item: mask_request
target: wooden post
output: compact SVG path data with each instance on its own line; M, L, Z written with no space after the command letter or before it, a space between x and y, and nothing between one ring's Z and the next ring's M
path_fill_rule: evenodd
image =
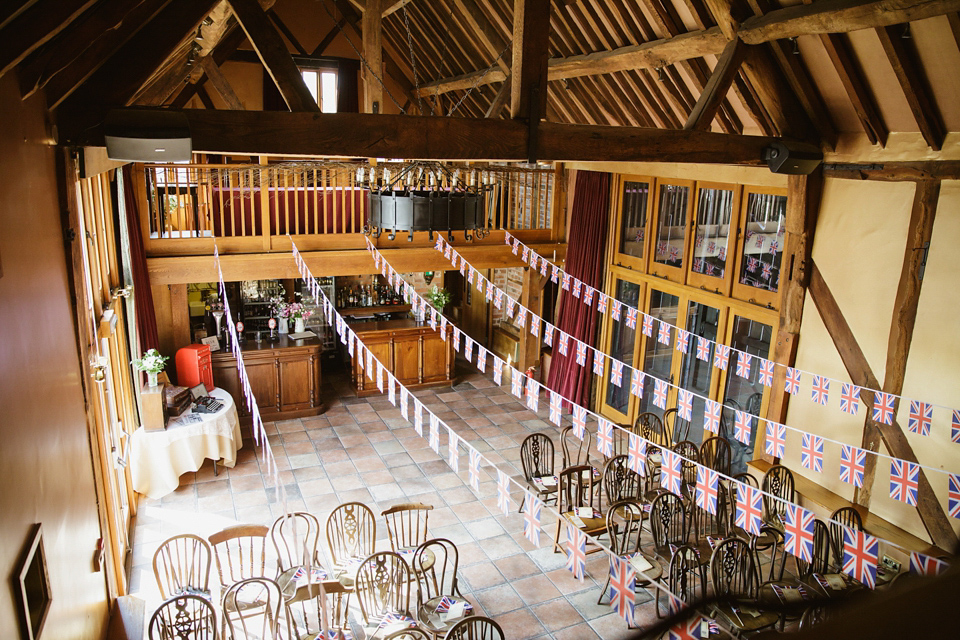
M175 350L192 343L192 339L189 314L189 308L186 284L170 284L170 291L171 317L173 328L173 334L174 350Z
M383 77L382 40L382 10L383 0L366 0L366 4L362 19L363 55L366 61L366 65L363 70L364 90L364 113L381 113L383 104L383 87L380 81Z
M511 89L511 117L520 118L541 119L546 113L548 47L550 30L549 26L550 0L514 0L513 42ZM531 99L535 94L536 104L531 104Z
M548 280L538 271L527 266L523 270L523 285L521 294L520 303L539 317L542 313L542 290ZM526 327L521 329L517 368L525 372L529 367L538 366L540 359L540 337L531 334L529 328L534 319L528 318Z

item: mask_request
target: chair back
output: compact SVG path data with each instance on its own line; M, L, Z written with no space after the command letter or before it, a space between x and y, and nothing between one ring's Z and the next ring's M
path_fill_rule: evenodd
M784 544L784 533L778 528L767 525L761 525L759 536L751 536L750 543L757 565L757 570L762 581L778 581L783 579L787 555ZM761 548L769 550L770 559L768 575L763 577L759 552Z
M153 557L153 569L161 596L165 599L178 595L195 591L209 595L209 582L212 560L212 553L209 543L201 537L191 534L181 534L168 539L159 546Z
M562 464L563 468L576 465L589 464L589 455L592 445L592 437L591 432L585 429L583 441L574 435L572 425L569 425L561 431Z
M687 513L682 500L680 496L669 492L664 492L657 496L653 502L650 515L650 526L655 546L661 555L672 545L679 546L686 543L689 533Z
M783 522L783 518L786 511L786 503L794 503L794 479L792 473L788 468L781 465L773 465L763 476L762 488L764 492L763 498L764 520L768 522ZM775 500L767 494L775 495L783 500Z
M860 513L852 506L838 508L830 516L831 521L829 527L833 549L835 565L841 566L843 559L843 528L845 527L859 531L863 531L863 525Z
M808 577L813 573L824 574L830 572L831 555L833 551L830 531L826 524L817 518L814 522L814 528L812 561L808 563L800 558L796 559L798 577ZM841 543L841 554L842 552L842 541Z
M331 555L331 561L336 565L342 565L352 558L364 558L374 553L376 537L376 522L373 512L365 504L358 502L349 502L341 504L334 509L328 517L325 525L328 548Z
M455 624L444 636L444 640L504 640L504 634L502 629L497 622L490 618L482 616L470 616Z
M356 593L366 626L378 620L388 613L395 613L410 616L410 600L411 570L405 560L396 552L377 552L365 559L357 572Z
M733 476L735 482L731 483L730 488L729 498L727 506L727 530L732 532L735 528L735 521L736 507L738 496L738 489L739 483L745 484L755 488L760 488L755 477L748 473L741 473Z
M676 407L665 410L662 420L666 434L670 434L673 442L680 442L688 439L689 436L691 423L680 416Z
M695 442L684 440L676 443L673 447L674 452L682 456L681 467L683 486L688 487L695 486L696 482L697 468L699 461L699 449Z
M555 448L552 439L544 433L534 433L527 436L521 444L521 463L525 479L530 482L535 478L546 476L552 476L554 472L554 466Z
M386 636L383 640L432 640L432 636L426 632L419 628L409 628L396 631Z
M678 548L671 558L668 569L667 582L667 587L670 592L682 600L684 604L689 605L704 598L706 594L706 565L702 564L694 549L688 545L683 545ZM669 614L677 613L675 604L670 607Z
M620 454L611 458L605 463L602 475L602 487L604 491L607 506L623 500L640 500L643 483L642 477L628 467L628 455Z
M558 509L562 514L571 511L577 507L594 507L594 489L593 468L589 465L576 465L562 470L559 475L558 492Z
M264 577L255 577L241 580L231 585L223 595L223 614L232 640L284 640L292 636L292 630L289 626L290 620L280 589L275 581Z
M730 475L731 453L730 446L728 442L724 437L714 436L703 441L699 452L700 464L728 476Z
M428 538L428 520L429 512L435 507L421 503L403 503L390 507L382 512L387 528L392 550L396 552L415 549L424 543Z
M733 537L722 542L714 549L710 564L711 578L715 595L719 597L728 596L739 598L752 599L756 597L759 583L754 554L749 543L739 538Z
M301 566L318 567L322 565L318 555L318 545L320 529L318 519L312 514L305 512L296 512L282 516L276 520L271 528L270 536L276 550L280 571L282 572L293 567Z
M715 513L711 513L698 507L695 503L691 511L692 527L697 538L709 535L724 538L728 536L730 528L729 521L728 492L722 481L717 483L717 501Z
M419 580L418 605L438 596L461 596L458 581L458 550L455 544L450 540L441 538L433 538L419 546L413 556L411 567Z
M148 629L149 640L217 640L218 636L217 616L213 605L207 598L191 594L175 596L168 599L160 605L150 618Z
M640 542L643 522L645 513L641 504L636 499L626 499L611 503L606 514L606 528L610 535L611 548L615 556L621 556L635 553L640 550Z
M208 540L213 550L221 586L225 587L245 579L265 576L266 550L266 540L269 530L265 525L234 525L209 536Z
M635 423L634 432L656 445L663 447L670 447L671 441L670 437L665 430L662 420L656 414L649 412L644 412L639 415Z

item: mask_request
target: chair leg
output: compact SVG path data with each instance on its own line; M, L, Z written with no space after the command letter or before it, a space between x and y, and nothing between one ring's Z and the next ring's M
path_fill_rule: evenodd
M524 495L520 504L520 506L518 510L518 513L522 513L523 511L524 506L525 502L526 492L524 492Z
M599 605L603 604L602 600L606 594L607 594L610 580L610 576L608 571L605 583L602 589L598 598L597 603Z
M561 529L562 525L561 522L562 518L559 518L557 522L557 531L555 540L554 545L554 553L558 553L560 550L560 546L559 542Z

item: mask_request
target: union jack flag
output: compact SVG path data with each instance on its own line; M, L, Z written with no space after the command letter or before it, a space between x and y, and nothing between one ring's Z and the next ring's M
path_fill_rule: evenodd
M765 453L776 458L782 458L784 454L785 441L786 435L786 425L775 423L767 421L766 430Z
M472 284L474 280L475 269L471 268L468 273L467 276L467 280L469 284Z
M785 551L806 562L812 562L814 540L814 527L815 517L813 513L794 504L787 504L784 522L784 547Z
M567 561L566 566L573 574L576 579L582 582L584 578L586 558L586 549L587 535L577 527L569 523L566 528L567 532Z
M915 551L911 551L909 568L910 572L923 576L935 576L945 571L949 566L947 562L934 557L925 555Z
M559 426L561 421L562 405L562 397L557 393L551 390L550 395L549 412L549 419L555 424Z
M653 321L652 317L644 313L643 315L642 328L642 332L644 336L648 337L652 336Z
M569 335L559 329L559 350L560 354L566 356L568 353L568 341Z
M950 474L948 477L948 512L951 517L956 518L960 518L960 475L956 474Z
M505 232L505 243L509 246L512 244L513 236L508 232L509 231ZM439 237L438 239L438 243L442 242L441 241Z
M686 619L677 625L671 628L668 632L667 640L701 640L701 629L702 619L700 615L695 615L690 618Z
M578 405L573 405L573 430L575 435L582 441L585 435L585 429L587 416L587 412L585 408Z
M606 419L600 418L598 424L597 445L597 449L604 457L611 457L613 454L613 424Z
M677 329L677 335L676 350L685 353L687 353L689 341L689 332L681 329Z
M631 369L631 394L638 397L642 397L643 393L643 381L645 374L637 369Z
M611 377L610 379L611 383L618 387L622 387L623 368L625 363L613 359L611 369Z
M554 284L558 283L561 270L557 265L553 265L551 276L551 280Z
M509 495L510 485L510 479L508 475L499 469L498 472L498 507L504 516L510 516L510 499Z
M598 376L603 376L606 357L603 353L598 352L594 354L593 363L593 373Z
M763 244L764 236L761 234L757 234L757 238L755 243L755 247L760 248L761 248Z
M499 386L502 384L502 374L503 366L504 362L498 357L494 354L493 359L494 364L493 375L495 384Z
M698 337L697 342L697 359L705 362L709 361L710 341L702 337Z
M749 414L743 411L735 410L735 438L744 444L749 445L751 436L752 426L752 415Z
M465 339L464 352L464 356L467 362L472 362L472 354L473 350L474 342L468 335Z
M866 454L865 450L848 445L841 445L840 472L840 480L845 483L852 484L857 487L862 487L864 478Z
M629 328L635 329L637 321L638 309L630 307L627 311L627 316L626 323Z
M726 370L728 365L729 357L730 347L726 345L717 344L714 353L714 366L719 369Z
M526 402L527 406L531 411L536 412L538 411L539 399L539 383L533 378L531 377L527 379L526 396Z
M597 308L598 312L602 314L607 311L609 297L602 293L598 294Z
M431 309L431 313L430 322L431 329L436 330L438 321L438 313L436 309Z
M539 336L540 328L541 318L531 312L530 331L531 335L535 336L535 337Z
M382 394L384 390L384 384L385 370L381 363L378 360L377 365L377 373L376 371L377 379L376 381L378 389Z
M769 280L772 276L772 264L764 263L763 262L761 270L761 278L765 280Z
M635 593L635 581L636 577L635 570L627 558L611 555L610 559L611 569L609 592L610 604L614 609L626 622L628 627L632 627L634 623Z
M812 392L812 399L817 403L821 405L826 405L828 401L829 391L829 380L826 376L813 375Z
M662 409L666 409L667 382L662 380L655 380L654 397L654 404Z
M759 535L762 522L762 494L759 489L742 483L736 483L736 526L754 535Z
M857 413L859 406L858 399L860 390L858 386L852 384L844 383L841 386L841 399L840 406L841 410L849 414L854 415Z
M387 371L387 378L388 400L393 406L396 406L396 380L394 376Z
M573 278L573 287L572 292L575 298L580 298L580 294L582 283L579 279Z
M800 387L801 374L799 370L787 366L787 371L785 377L785 390L786 392L794 395L799 393Z
M911 400L908 424L908 428L910 432L919 434L925 436L929 435L933 409L932 405L927 403Z
M693 261L693 269L695 272L702 273L703 271L703 260L700 258L695 258Z
M774 371L774 362L762 358L758 358L760 362L759 373L760 383L767 387L772 387Z
M512 253L517 256L520 245L520 244L519 240L514 238L514 240L512 246Z
M555 329L554 325L548 322L544 322L543 339L544 343L548 346L552 346L553 342L554 329Z
M664 449L662 454L661 477L661 486L667 490L677 495L681 495L682 479L682 458L676 453L668 449Z
M773 254L777 253L779 249L779 245L778 241L774 240L776 241L772 241L769 247L769 253Z
M667 252L667 243L663 241L659 241L657 244L657 255L665 255Z
M952 413L951 432L951 441L955 443L960 443L960 410L955 409Z
M682 389L678 390L678 398L677 403L678 415L683 419L688 421L692 420L692 408L693 396L692 392Z
M629 437L628 462L628 467L636 473L642 476L645 476L646 448L647 442L637 434L631 433Z
M577 340L576 357L576 361L578 365L583 366L585 365L586 355L587 354L586 347L587 346L584 342Z
M660 322L658 333L658 342L665 345L669 345L670 343L671 332L670 331L671 326L662 320Z
M622 306L621 302L614 299L612 309L612 317L614 321L621 321Z
M879 540L863 531L844 527L843 532L844 541L843 550L843 572L871 589L875 588L876 580L876 567L878 559Z
M669 249L669 258L671 261L678 260L680 255L679 248L671 245Z
M529 251L528 247L524 246L523 247L521 255L521 259L524 263L528 261Z
M721 416L721 405L718 403L708 399L705 404L704 415L704 428L708 431L714 434L718 434L719 430L719 424Z
M704 238L703 234L698 233L696 236L695 241L695 245L698 249L699 248L703 245L702 244Z
M548 269L550 264L545 258L541 258L541 269L540 267L541 276L546 277L548 274Z
M421 402L415 399L415 429L418 435L423 436L423 406Z
M719 477L718 472L704 466L698 465L697 470L696 493L696 505L701 509L713 515L717 515L718 493L718 487Z
M503 292L500 288L495 288L494 302L494 306L498 309L502 309Z
M919 470L918 464L897 459L893 459L891 463L890 492L891 498L898 500L912 506L916 506L918 494Z
M747 271L752 273L755 272L758 265L757 259L751 256L752 257L748 257L747 266Z
M586 284L585 287L582 302L590 307L592 305L595 289Z
M751 362L751 355L745 352L738 352L737 371L737 375L742 378L748 379L750 378Z
M401 397L400 395L401 413L402 417L406 420L409 420L409 393L406 387L401 387Z
M724 247L718 251L717 258L721 261L725 261L726 253L726 248Z
M566 273L562 273L562 290L570 290L570 284L571 276Z
M485 296L488 303L493 299L494 292L496 288L492 282L487 282L486 290L486 294Z
M471 448L469 451L469 482L471 486L475 491L479 491L479 474L481 458L480 452Z
M802 436L801 458L801 462L804 468L818 472L822 472L823 456L823 438L805 432Z
M541 519L543 502L535 496L529 490L525 490L527 508L524 517L524 535L531 543L538 547L540 544Z
M515 319L515 323L517 327L522 328L525 326L526 322L527 309L523 306L519 306L517 315Z
M444 246L444 256L447 260L451 260L451 252L452 248L450 245L446 244Z
M872 419L876 422L889 425L892 424L894 411L894 404L896 396L892 394L881 392L875 392L873 411Z
M429 433L429 444L435 453L439 454L440 441L439 430L439 421L436 415L431 413L429 423L430 432Z
M521 399L523 395L523 377L521 373L515 369L511 368L511 390L514 396Z
M459 445L459 437L447 426L448 434L448 464L454 472L459 472L459 460L460 456Z
M712 241L708 243L707 248L707 252L712 254L716 248L716 243Z
M508 296L507 299L507 304L506 313L508 317L513 317L515 310L517 304L515 300L514 300Z

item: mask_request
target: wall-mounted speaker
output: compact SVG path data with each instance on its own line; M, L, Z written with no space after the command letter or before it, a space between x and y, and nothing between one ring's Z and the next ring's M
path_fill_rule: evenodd
M189 162L192 157L192 140L186 115L180 112L152 109L125 109L109 111L104 123L104 130L108 158L114 160L140 162Z
M763 158L768 164L768 166L773 173L796 175L809 175L822 163L823 155L819 149L813 146L793 143L789 144L777 141L764 149Z

